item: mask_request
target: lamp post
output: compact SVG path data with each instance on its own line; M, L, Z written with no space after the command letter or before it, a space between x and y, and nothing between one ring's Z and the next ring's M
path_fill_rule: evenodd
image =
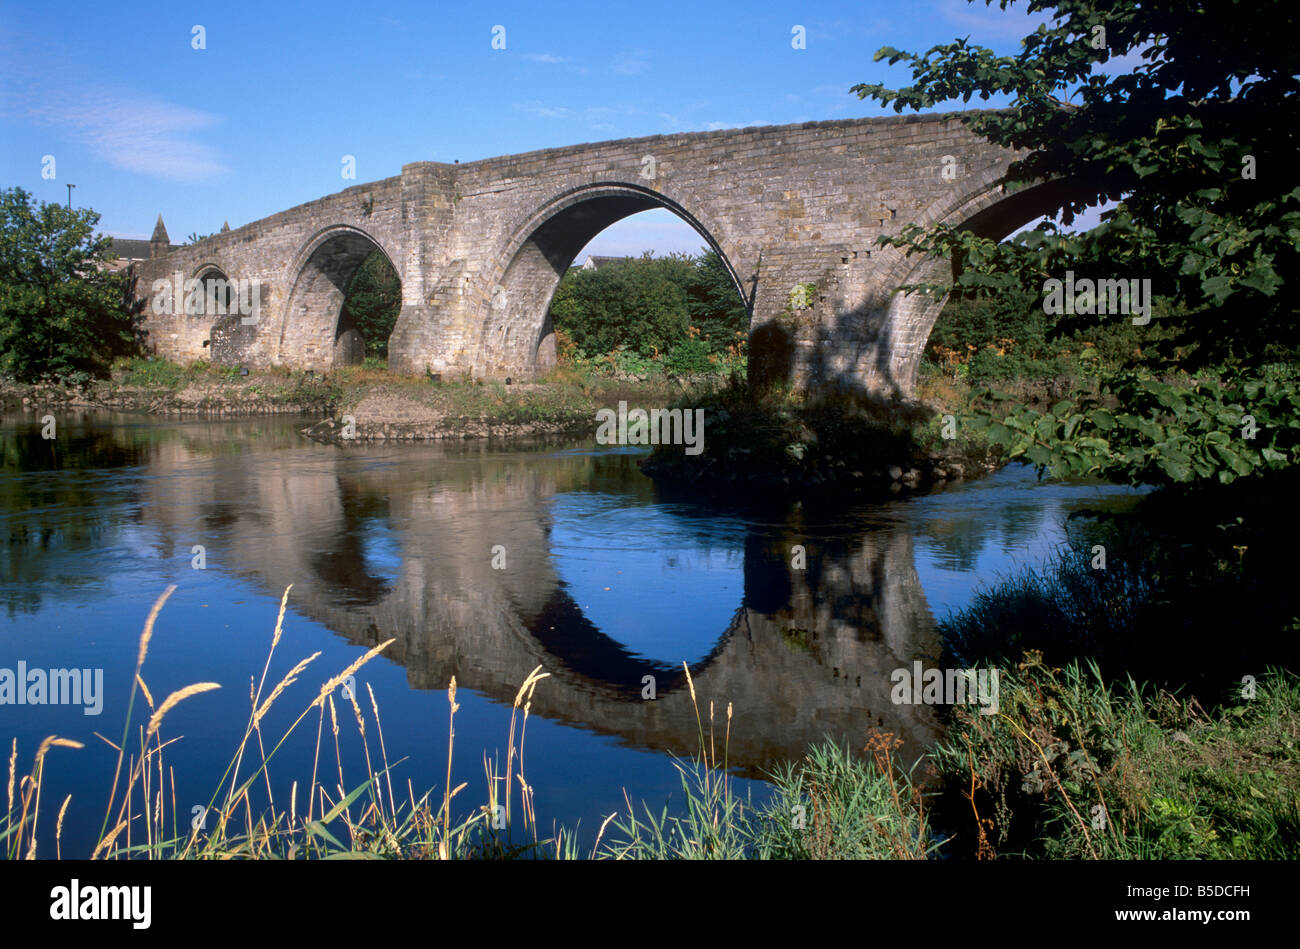
M71 199L72 189L77 186L74 184L67 184L68 192L68 209L71 210Z

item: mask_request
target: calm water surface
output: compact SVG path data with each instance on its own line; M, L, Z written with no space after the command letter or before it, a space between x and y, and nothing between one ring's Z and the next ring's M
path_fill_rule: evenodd
M689 664L704 715L713 700L720 746L728 701L734 707L729 756L741 789L764 793L763 772L827 734L859 744L868 726L890 728L918 755L939 734L932 709L891 704L889 672L940 652L934 623L1001 575L1046 560L1065 538L1069 511L1130 504L1133 494L1114 487L1043 483L1021 467L925 496L822 510L776 502L762 514L663 497L635 465L641 452L576 445L502 448L480 444L323 446L301 437L302 420L176 421L99 413L60 417L57 440L43 441L35 413L0 418L0 599L0 667L104 669L103 713L88 717L79 706L0 706L0 740L18 739L23 774L40 740L51 733L85 742L86 749L52 751L42 798L51 814L69 793L63 855L88 855L104 813L116 754L93 733L120 740L140 629L151 604L168 583L179 586L158 621L144 673L155 699L197 680L216 681L223 689L185 701L166 717L165 737L185 736L168 749L181 814L210 798L248 721L250 678L261 674L282 592L293 583L283 637L267 677L273 684L301 657L322 654L265 720L264 734L277 737L316 694L319 684L380 640L397 640L357 676L375 692L397 787L442 788L447 754L448 681L458 682L454 775L467 809L486 801L483 755L504 759L512 700L523 678L538 664L552 674L536 689L527 730L526 769L543 825L580 823L585 838L629 795L660 808L679 787L670 757L697 751L697 724L681 665ZM316 728L304 724L271 764L277 804L310 779ZM347 787L364 781L366 766L349 710L340 735ZM807 548L807 570L789 568L795 544ZM646 675L655 676L656 701L641 698ZM206 569L193 569L194 545L203 545Z

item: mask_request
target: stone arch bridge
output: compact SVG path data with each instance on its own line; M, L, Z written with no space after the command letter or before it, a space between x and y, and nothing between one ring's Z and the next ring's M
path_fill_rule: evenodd
M920 356L942 301L897 293L896 287L944 272L950 265L875 246L878 235L896 233L907 223L947 222L999 238L1043 213L1049 185L1009 192L1001 183L1014 153L992 146L969 130L959 113L820 122L648 137L558 148L458 164L421 162L405 165L400 175L353 187L166 253L133 265L150 348L167 359L322 370L360 360L359 333L342 318L345 287L359 264L377 248L387 256L402 284L402 306L388 347L393 371L531 379L553 366L556 349L547 311L554 288L581 249L600 231L629 214L666 207L692 225L723 258L751 315L751 371L808 388L847 388L885 395L910 395ZM181 301L154 307L154 284L178 273L186 280L255 280L260 292L257 323L237 315L186 316Z

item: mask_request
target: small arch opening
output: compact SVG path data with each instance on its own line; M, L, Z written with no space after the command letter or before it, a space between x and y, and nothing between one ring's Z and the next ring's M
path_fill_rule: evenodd
M400 306L400 281L386 253L372 237L356 229L342 228L324 237L308 255L291 290L280 346L282 363L296 367L322 369L362 364L368 354L385 356L395 317L389 313Z
M362 261L349 281L344 292L344 302L335 339L345 334L355 333L359 336L363 360L387 362L389 341L400 312L402 299L400 279L386 255L376 248Z

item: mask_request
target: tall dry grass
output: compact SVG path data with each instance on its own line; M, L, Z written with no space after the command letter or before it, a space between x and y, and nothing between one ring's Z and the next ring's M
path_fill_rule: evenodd
M524 826L534 847L539 845L532 788L525 779L522 748L534 688L547 674L535 668L518 691L511 716L509 753L504 783L489 771L489 805L464 817L454 815L454 799L467 785L450 786L457 695L454 677L449 688L448 782L435 808L433 790L417 797L408 779L405 798L397 796L391 771L402 762L389 760L377 699L368 685L369 707L364 710L354 691L354 674L393 643L391 639L376 645L328 680L279 736L264 735L265 720L320 655L319 651L297 662L277 683L269 684L269 670L282 637L291 585L284 591L264 666L255 684L250 680L249 711L244 731L206 806L203 821L192 821L176 807L175 774L166 762L166 749L181 738L165 734L166 717L179 704L221 687L216 682L194 682L156 702L144 671L158 616L175 589L172 585L153 604L140 637L121 740L116 742L96 733L117 755L112 784L91 859L239 859L350 856L452 858L520 851L509 843L513 799L511 779L517 781ZM7 859L36 858L45 759L51 748L83 748L82 743L50 735L38 748L30 774L18 776L18 740L13 741L8 763L7 808L0 829L0 844ZM287 801L276 802L270 766L284 745L314 712L317 718L315 750L303 808L295 780ZM338 702L356 725L368 775L349 789L344 774ZM60 858L62 829L72 798L67 797L57 813L53 855ZM142 722L134 719L137 696L148 706L148 716ZM505 822L495 820L498 804L504 804ZM333 744L335 762L328 762L328 744ZM323 742L327 716L331 742Z

